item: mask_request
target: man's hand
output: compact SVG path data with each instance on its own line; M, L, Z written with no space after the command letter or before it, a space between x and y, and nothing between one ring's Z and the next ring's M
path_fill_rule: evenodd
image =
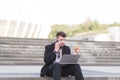
M57 52L58 52L60 47L60 43L58 42L56 42L55 45L55 49L53 49Z
M78 55L79 51L80 51L80 47L78 45L74 47L74 54L72 55Z
M75 50L74 53L74 55L78 55L79 51L80 50Z

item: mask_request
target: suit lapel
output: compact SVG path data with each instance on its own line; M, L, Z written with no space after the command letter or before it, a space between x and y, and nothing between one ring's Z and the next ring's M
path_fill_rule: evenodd
M52 52L53 51L55 47L55 43L51 44L50 49L51 47Z
M66 47L64 45L62 48L62 55L65 54L66 54Z

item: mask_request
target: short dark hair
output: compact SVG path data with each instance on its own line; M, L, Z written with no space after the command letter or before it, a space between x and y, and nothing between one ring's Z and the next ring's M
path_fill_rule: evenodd
M62 36L63 37L67 37L66 33L62 32L64 31L59 31L58 33L57 31L56 37Z

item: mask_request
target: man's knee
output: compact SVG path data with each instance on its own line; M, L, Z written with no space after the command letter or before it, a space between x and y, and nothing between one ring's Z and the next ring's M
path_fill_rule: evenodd
M73 67L77 68L81 66L79 64L75 64L74 63Z
M61 64L57 63L54 63L53 68L61 68Z
M73 69L80 70L81 70L81 68L79 64L73 64Z

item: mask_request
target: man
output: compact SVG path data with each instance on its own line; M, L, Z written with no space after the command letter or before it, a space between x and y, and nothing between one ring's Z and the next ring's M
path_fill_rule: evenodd
M56 36L56 40L55 42L51 44L46 46L45 48L44 59L45 64L41 71L41 77L47 76L49 77L53 77L54 79L55 80L61 80L61 76L64 77L70 75L75 76L75 80L84 80L82 72L80 67L79 64L64 64L66 65L59 64L59 63L61 59L64 54L71 54L70 48L69 47L65 45L65 41L66 35L64 32L61 31L57 33ZM73 53L76 55L77 55L77 52Z

